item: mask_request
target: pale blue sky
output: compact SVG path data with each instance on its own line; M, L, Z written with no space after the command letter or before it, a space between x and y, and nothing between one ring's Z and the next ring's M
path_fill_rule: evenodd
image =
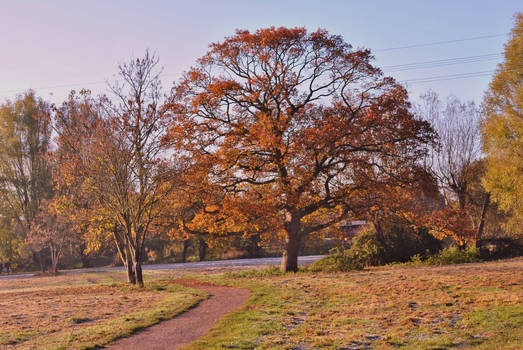
M44 1L0 0L0 102L32 87L40 95L54 102L62 101L70 89L89 88L96 92L105 92L105 86L102 82L115 74L117 63L128 59L131 55L140 56L147 47L159 53L164 70L164 87L167 88L205 52L209 43L221 40L238 29L254 29L270 26L304 26L310 30L324 28L333 34L341 34L352 46L370 48L376 56L376 65L383 67L405 64L477 56L481 57L465 59L466 64L444 65L440 62L427 64L429 68L400 70L389 68L383 69L400 81L468 73L483 72L470 78L419 83L409 82L409 90L413 99L431 87L443 96L452 93L463 99L472 99L479 102L490 80L490 73L502 59L500 54L507 39L504 35L474 40L394 50L382 49L508 33L512 27L514 13L523 10L520 1L505 0L491 1L461 1L455 0L413 1L327 1L224 0L158 1L92 1L50 0Z

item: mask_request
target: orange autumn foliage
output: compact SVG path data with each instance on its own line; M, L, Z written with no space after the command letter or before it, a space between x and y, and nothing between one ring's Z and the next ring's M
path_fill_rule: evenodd
M206 229L215 234L240 231L253 232L259 229L269 238L281 237L283 241L282 271L297 270L297 255L301 244L309 234L328 228L373 204L361 200L360 191L372 192L377 184L392 184L398 182L398 174L409 172L415 162L426 150L421 146L435 137L428 123L416 119L411 113L406 90L371 64L373 58L369 50L355 50L339 36L331 35L324 30L309 33L303 28L272 28L255 31L241 31L219 43L212 44L209 51L173 90L170 109L172 119L166 141L190 166L186 179L200 189L196 191L213 195L198 197L202 202L186 224L189 229Z
M439 239L452 238L458 246L462 247L470 243L475 243L476 237L476 232L473 227L471 217L467 210L458 208L446 207L427 216L426 221L430 234Z

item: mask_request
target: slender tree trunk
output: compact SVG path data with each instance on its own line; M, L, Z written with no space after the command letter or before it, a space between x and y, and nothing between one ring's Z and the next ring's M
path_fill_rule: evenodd
M40 250L37 255L39 263L41 270L42 273L45 273L45 270L46 268L44 259L42 255L42 250Z
M458 198L459 208L463 210L464 208L465 210L466 202L466 192L463 190L461 190L457 192Z
M135 277L132 263L131 262L130 255L128 251L128 249L122 250L117 244L118 250L118 255L120 258L125 268L127 277L127 282L133 284L135 284Z
M130 261L126 261L124 264L126 269L128 283L132 284L136 284L135 274L134 272L133 265Z
M51 269L51 273L53 274L57 274L58 270L57 272L57 263L53 261L52 264Z
M134 267L134 265L132 261L131 254L128 248L125 248L125 253L124 264L126 268L127 276L127 281L132 284L136 284L136 277Z
M122 248L121 249L118 245L118 253L125 267L127 276L127 282L131 284L136 284L136 282L134 270L130 252L128 247Z
M131 253L128 246L124 240L121 235L118 234L118 225L115 221L113 231L113 236L115 244L117 248L118 254L126 269L127 279L128 283L132 284L136 284L136 280L132 262Z
M140 247L138 243L137 246L134 251L133 260L133 267L135 279L135 281L138 286L138 287L143 288L144 286L142 267L144 252L144 247L142 246Z
M490 202L490 195L491 194L487 193L483 204L480 220L476 234L475 241L475 246L478 247L479 240L480 240L483 234L486 216Z
M57 272L57 267L59 256L59 250L56 248L51 246L50 248L51 266L51 273L56 274Z
M189 239L187 239L183 241L182 261L184 264L186 261L187 253L189 245Z
M86 245L85 242L82 242L79 247L79 251L80 257L82 263L82 267L85 268L86 268L90 267L90 263L89 254L85 254Z
M142 265L141 258L140 258L133 262L134 266L135 280L137 285L141 288L145 287L144 286L142 269Z
M199 259L200 261L204 261L205 260L208 246L204 239L200 237L199 242Z
M142 241L141 243L138 235L135 230L136 237L137 236L136 240L133 245L134 246L132 258L134 274L135 276L135 281L139 288L143 288L144 286L143 276L142 269L143 258L145 255L145 248ZM142 232L142 235L146 234Z

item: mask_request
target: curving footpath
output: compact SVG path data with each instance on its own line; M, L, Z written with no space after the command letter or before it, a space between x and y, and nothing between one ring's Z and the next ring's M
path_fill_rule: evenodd
M228 313L239 309L245 303L251 293L246 289L220 286L189 279L179 279L172 282L192 288L204 290L212 296L201 302L194 308L171 319L152 326L130 337L121 339L116 342L104 347L104 349L119 350L144 350L177 349L190 343L205 335L215 324L220 319Z

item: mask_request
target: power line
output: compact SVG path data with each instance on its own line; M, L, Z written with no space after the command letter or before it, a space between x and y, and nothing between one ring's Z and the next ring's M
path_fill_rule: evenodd
M433 82L450 80L470 78L488 76L496 71L491 70L489 71L481 71L465 73L454 74L428 77L415 79L412 79L400 81L400 83L415 83L413 84L422 83Z
M400 71L420 69L435 68L439 67L452 65L473 63L480 62L488 61L497 60L502 57L503 53L498 53L494 54L471 56L438 60L411 63L387 66L381 67L389 72L396 72Z
M442 41L426 43L422 43L418 44L404 46L381 49L373 50L376 52L390 51L395 50L408 49L422 47L440 45L453 43L460 42L477 40L491 38L499 37L508 35L510 33L505 33L501 34L496 34L481 36L467 38Z
M488 54L486 55L480 55L449 59L430 61L390 66L385 66L382 68L392 68L391 72L428 68L440 67L441 66L460 64L476 62L492 60L496 59L500 54ZM503 34L496 34L459 39L427 43L382 49L374 50L377 51L385 51L405 49L445 44L459 42L477 40L505 36L510 33L505 33ZM95 82L81 83L77 83L60 85L32 88L35 90L46 90L58 88L68 88L78 86L100 85L106 83L106 81L93 81ZM0 93L16 93L26 91L17 89L18 90L6 90L0 91ZM166 74L161 77L173 76L177 74Z
M470 78L488 76L495 72L493 71L482 71L478 72L474 72L455 74L429 77L413 79L404 80L398 82L403 83L408 83L415 84L433 82L452 80ZM71 87L78 86L84 86L100 84L105 83L105 81L101 81L97 82L94 82L82 84L63 85L59 85L48 87L33 88L33 90L43 90L55 88ZM0 93L22 92L26 90L12 90L10 91L0 91Z

